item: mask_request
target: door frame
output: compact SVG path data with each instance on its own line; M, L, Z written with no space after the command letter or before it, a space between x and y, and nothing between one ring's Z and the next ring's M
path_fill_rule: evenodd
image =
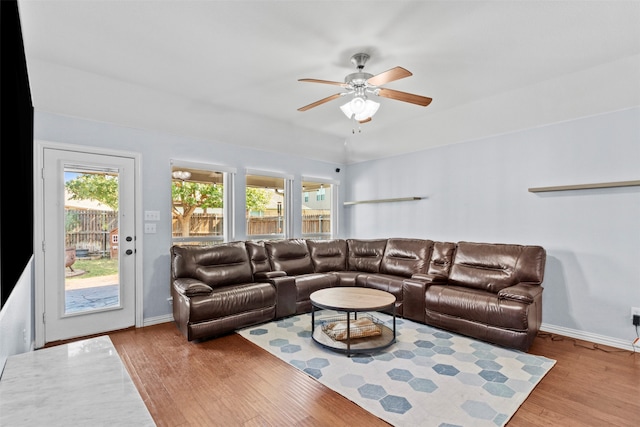
M141 153L113 150L96 147L36 140L34 158L34 279L34 303L35 349L45 346L45 328L44 317L45 309L44 252L43 248L44 242L44 187L43 182L44 152L46 148L50 149L82 152L82 153L133 158L135 164L134 203L136 249L135 270L135 328L144 326L143 309L143 270L142 266L143 252L142 214L142 190Z

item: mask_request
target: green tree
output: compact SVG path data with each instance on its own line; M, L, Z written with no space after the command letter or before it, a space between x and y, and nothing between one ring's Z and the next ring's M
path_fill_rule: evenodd
M223 205L223 187L219 185L181 181L172 181L172 205L173 215L181 222L182 235L186 237L190 235L190 221L197 208L221 208Z
M274 194L270 191L262 188L248 187L246 189L246 211L261 212L265 210L267 206L273 195Z
M65 186L69 194L71 200L92 200L97 201L111 208L116 212L118 209L118 180L117 176L98 174L82 174L76 178L67 182Z
M181 223L182 236L186 237L190 235L190 228L191 218L197 209L216 208L223 208L223 186L217 185L176 180L172 182L172 207L173 215ZM247 211L264 211L272 195L268 190L248 187L246 194L246 207Z

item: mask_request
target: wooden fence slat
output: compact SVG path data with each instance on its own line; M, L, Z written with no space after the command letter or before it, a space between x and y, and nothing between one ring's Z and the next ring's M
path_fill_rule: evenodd
M195 214L191 217L189 236L219 236L223 235L223 218L216 214ZM247 235L258 235L281 234L284 226L284 217L270 216L256 217L252 216L247 218ZM315 215L303 215L302 226L302 233L305 234L331 233L330 215L313 214ZM182 236L182 227L180 221L174 218L172 222L172 232L174 237L178 237Z
M118 211L81 210L65 209L65 243L66 247L72 247L76 249L87 249L92 253L100 253L104 256L110 253L110 247L109 236L110 232L118 226Z

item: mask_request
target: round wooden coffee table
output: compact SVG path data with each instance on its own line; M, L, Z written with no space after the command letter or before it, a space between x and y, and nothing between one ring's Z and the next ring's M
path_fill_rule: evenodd
M310 295L312 320L312 337L315 342L329 349L344 352L349 356L356 353L370 353L388 347L396 341L396 325L395 306L396 298L390 293L375 289L356 287L335 287L315 291ZM376 318L372 312L383 310L391 311L393 319L392 329ZM315 312L319 309L336 311L337 315L318 319Z

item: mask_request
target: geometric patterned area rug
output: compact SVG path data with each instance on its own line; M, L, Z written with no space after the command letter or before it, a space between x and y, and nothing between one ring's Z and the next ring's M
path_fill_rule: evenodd
M240 335L312 377L383 420L395 426L504 426L544 376L556 364L555 360L497 346L404 319L396 318L396 342L389 347L371 354L358 354L348 357L343 353L327 349L311 339L311 314L303 314L237 331ZM379 320L391 327L391 316L378 312L372 314ZM335 311L316 311L316 324L324 316L335 317Z

